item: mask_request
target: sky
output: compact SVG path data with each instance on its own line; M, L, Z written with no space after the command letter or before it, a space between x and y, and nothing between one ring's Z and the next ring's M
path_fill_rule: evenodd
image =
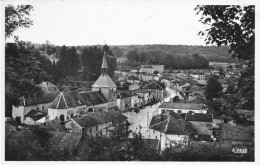
M144 0L126 0L122 1L116 0L89 0L85 1L81 0L44 0L25 1L18 2L14 0L7 0L4 4L31 4L34 9L31 13L30 17L33 21L33 25L29 28L19 28L14 34L18 36L21 40L28 41L35 43L43 43L47 40L57 45L93 45L98 44L119 45L144 44L167 44L196 45L205 45L203 40L197 35L200 30L205 30L204 25L198 21L199 17L194 10L196 4L185 1L183 2L179 1L161 0L163 1L155 0L150 1Z

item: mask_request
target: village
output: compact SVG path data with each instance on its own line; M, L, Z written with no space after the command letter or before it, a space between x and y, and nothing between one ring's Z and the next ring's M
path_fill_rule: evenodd
M44 92L44 96L30 100L22 97L19 107L12 106L12 118L7 118L5 123L6 131L5 135L6 139L10 138L14 132L25 129L29 126L39 125L46 128L54 134L51 140L54 147L62 151L66 148L77 147L85 136L97 137L108 130L119 124L126 123L130 124L129 129L136 132L140 131L142 138L152 143L154 151L162 151L166 148L174 144L191 143L201 142L208 143L216 142L223 143L246 144L253 144L253 140L250 134L253 129L254 115L252 110L236 110L240 115L245 117L248 122L247 126L236 123L236 120L218 115L207 103L205 95L205 88L209 76L214 75L218 76L224 91L226 90L225 77L232 76L236 69L230 65L221 63L213 65L222 66L224 72L220 75L217 69L196 70L187 72L182 70L175 73L168 73L164 69L164 65L143 65L138 68L129 72L116 71L120 74L118 81L119 87L129 82L128 90L117 90L117 87L107 73L108 69L106 53L104 53L100 76L92 86L92 91L61 91L53 84L49 82L42 82L39 86Z
M255 80L255 5L198 5L194 3L162 1L147 2L143 0L138 1L81 1L73 2L69 0L42 2L44 1L21 1L9 0L2 3L4 20L3 59L4 90L3 101L5 117L3 122L5 127L3 153L5 161L110 161L201 161L227 161L254 162L259 158L255 156L257 134L255 132L257 126Z

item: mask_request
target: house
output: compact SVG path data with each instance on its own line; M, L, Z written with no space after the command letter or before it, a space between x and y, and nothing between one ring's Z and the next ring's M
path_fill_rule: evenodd
M252 126L246 126L238 125L232 126L231 124L227 123L223 123L221 126L221 132L220 137L222 141L222 142L226 143L239 144L253 144L254 142L254 127Z
M96 111L94 110L108 111L108 101L104 95L103 95L101 91L90 91L86 92L82 91L84 92L79 92L80 95L84 101L86 105L87 111Z
M144 72L148 74L154 74L155 69L156 70L153 66L149 65L141 65L140 68L139 72Z
M80 92L74 91L63 91L65 92L61 92L57 98L53 101L52 105L48 108L48 112L49 120L53 120L56 118L60 119L62 121L66 121L72 117L79 114L83 111L86 111L86 104L85 102L79 93Z
M153 130L153 132L150 136L151 139L158 139L160 142L160 146L159 150L163 150L167 147L180 143L184 143L187 142L191 135L191 134L195 133L195 132L192 127L191 123L190 123L186 121L179 115L173 112L166 112L155 116L154 115L150 123L149 128Z
M36 125L41 124L46 122L46 114L44 112L37 110L33 110L31 111L25 115L25 119L24 124L31 125Z
M211 126L213 123L213 118L212 114L193 113L186 113L185 118L185 120L191 123L194 129L195 129L197 134L195 135L205 135L209 137L210 140L212 133Z
M44 93L57 92L60 90L57 88L58 87L53 84L47 81L45 82L43 81L42 83L38 85Z
M190 103L175 103L169 102L165 102L163 103L158 107L159 111L159 114L169 111L172 111L178 114L187 113L192 113L190 112L197 113L202 113L206 114L207 112L207 108L206 106L202 104Z
M139 78L133 75L131 75L127 78L127 82L131 83L132 84L139 84L140 80L139 82Z
M101 91L102 93L108 101L108 110L116 110L117 108L117 97L116 95L117 87L110 77L109 78L108 72L108 68L106 56L106 55L105 51L104 54L101 69L101 74L100 76L92 86L92 91Z
M123 112L130 110L131 106L131 95L126 92L122 91L118 91L117 94L117 105L120 111Z
M154 74L146 73L141 73L140 75L139 73L139 79L142 81L146 81L144 82L148 81L152 81L154 78Z
M154 95L153 96L153 100L160 100L164 98L166 93L165 91L157 82L153 81L143 86L142 89L147 89L153 91Z
M140 96L133 91L123 91L125 92L131 96L131 108L136 108L140 106L141 106L142 101L140 101Z
M77 117L73 117L70 121L66 122L65 126L69 131L74 132L82 132L84 137L85 136L89 136L96 137L100 134L104 134L108 133L108 129L112 129L113 127L114 126L120 123L126 123L127 117L118 112L114 112L110 111L108 112L88 112L84 114Z
M142 89L138 90L133 91L142 98L142 105L144 105L151 102L153 98L153 91L145 89Z
M51 92L49 93L45 93L42 97L38 97L31 99L30 99L23 97L20 99L20 103L18 106L18 107L13 106L12 109L12 116L13 118L18 120L22 123L24 123L25 118L24 117L26 114L33 110L39 110L47 114L48 110L52 103L57 97L60 93L61 92Z

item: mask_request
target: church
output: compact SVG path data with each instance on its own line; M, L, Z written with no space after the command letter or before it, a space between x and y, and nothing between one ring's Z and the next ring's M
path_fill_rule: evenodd
M50 121L56 118L60 119L62 121L70 120L74 116L76 116L86 112L101 111L112 111L117 110L117 104L116 99L117 87L108 74L108 67L106 53L104 53L103 58L101 69L101 75L92 86L92 91L81 92L75 91L65 91L60 93L58 97L54 100L52 104L48 109L48 117Z
M100 76L92 86L92 91L101 91L101 92L105 97L108 101L108 110L115 110L117 106L116 97L116 93L117 87L110 77L109 77L108 73L108 69L106 53L104 51L104 54L101 69L101 74Z

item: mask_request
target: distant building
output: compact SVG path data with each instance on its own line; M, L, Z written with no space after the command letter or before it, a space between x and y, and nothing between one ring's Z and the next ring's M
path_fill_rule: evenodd
M132 75L127 78L127 82L128 82L132 84L139 84L140 83L139 78L133 75Z
M154 80L154 74L145 73L141 73L140 75L139 73L139 79L142 81L150 81Z
M156 69L151 65L141 65L139 72L141 73L145 72L144 73L150 74L154 74L154 72Z
M123 112L130 110L131 106L131 95L130 95L127 93L123 91L118 91L117 94L117 105L120 111Z
M206 105L193 103L175 103L169 102L165 102L161 104L158 108L159 110L159 114L169 111L172 111L178 114L187 113L202 113L206 114L207 113L207 109Z
M42 83L38 85L44 93L57 92L60 90L53 84L47 81L45 82L43 81Z

